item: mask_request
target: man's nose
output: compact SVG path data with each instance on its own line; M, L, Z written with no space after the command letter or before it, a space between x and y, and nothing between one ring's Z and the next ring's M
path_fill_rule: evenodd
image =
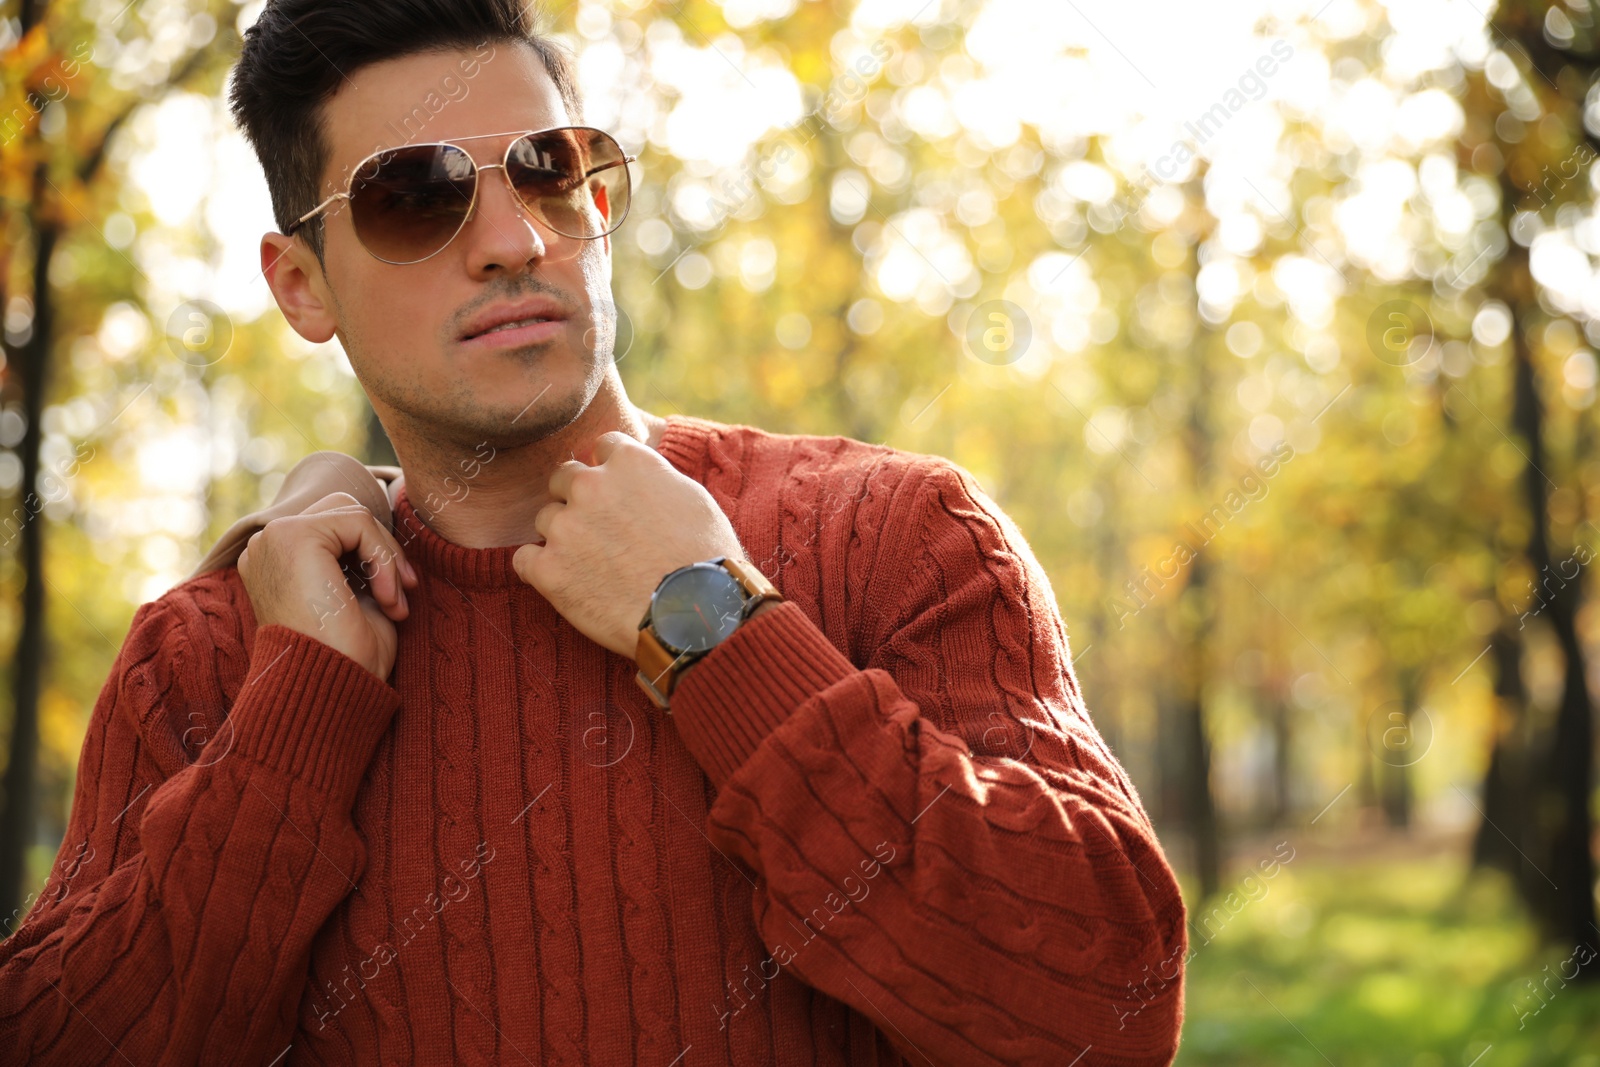
M476 278L486 278L498 272L514 271L532 267L549 255L546 239L534 221L533 213L511 190L503 163L478 168L477 200L463 236L468 242L468 270Z

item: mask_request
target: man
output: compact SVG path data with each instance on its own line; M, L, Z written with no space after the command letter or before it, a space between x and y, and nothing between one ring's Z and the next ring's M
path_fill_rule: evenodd
M611 358L609 240L632 192L626 155L605 133L584 128L569 58L533 34L518 0L270 0L246 40L231 99L266 171L281 232L262 238L262 265L282 313L307 340L339 338L395 446L403 475L317 455L296 471L284 500L195 576L140 609L91 719L63 851L74 870L0 947L0 1057L10 1062L180 1064L1161 1064L1176 1052L1186 938L1182 898L1134 789L1088 719L1049 582L1016 526L957 465L836 437L790 436L635 408ZM414 110L422 94L453 85L448 107Z

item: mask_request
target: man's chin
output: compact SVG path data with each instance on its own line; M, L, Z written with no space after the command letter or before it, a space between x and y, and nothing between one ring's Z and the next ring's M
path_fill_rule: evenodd
M447 423L441 423L439 439L472 440L473 444L485 442L497 449L508 449L540 441L570 425L583 411L581 398L561 389L557 383L545 383L530 393L524 388L473 391L478 402L469 413L457 411ZM517 404L508 403L508 397L526 393L528 398Z

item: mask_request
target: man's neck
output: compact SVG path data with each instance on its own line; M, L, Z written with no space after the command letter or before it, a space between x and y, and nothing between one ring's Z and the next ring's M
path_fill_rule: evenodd
M603 390L576 421L546 439L512 449L493 450L488 444L464 453L419 439L395 443L401 459L406 494L422 520L445 540L462 547L481 548L528 544L539 539L533 522L539 510L552 500L547 482L557 466L589 450L600 435L619 429L652 448L658 447L667 420L634 407L623 394Z

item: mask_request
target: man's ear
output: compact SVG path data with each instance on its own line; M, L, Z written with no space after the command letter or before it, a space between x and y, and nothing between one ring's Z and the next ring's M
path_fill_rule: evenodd
M320 263L304 242L278 233L267 233L261 238L260 251L261 269L280 309L289 323L300 336L313 343L323 343L333 338L338 324L331 296Z

